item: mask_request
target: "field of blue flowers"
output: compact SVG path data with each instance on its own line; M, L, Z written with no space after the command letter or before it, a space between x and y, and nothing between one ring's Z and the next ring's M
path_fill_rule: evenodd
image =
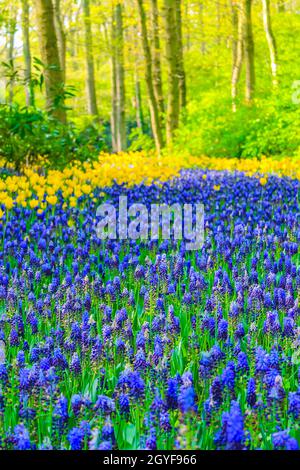
M61 195L57 204L40 212L17 206L0 223L0 446L4 449L233 449L298 449L300 442L300 327L299 180L271 176L263 187L257 178L237 173L208 171L204 180L202 170L185 170L179 177L162 184L140 185L129 188L116 185L95 190L94 197L82 196L77 207L66 206ZM127 194L129 202L203 203L205 207L205 245L200 251L185 251L184 243L172 241L103 241L98 239L94 230L96 209L105 192L105 199L118 204L119 194Z

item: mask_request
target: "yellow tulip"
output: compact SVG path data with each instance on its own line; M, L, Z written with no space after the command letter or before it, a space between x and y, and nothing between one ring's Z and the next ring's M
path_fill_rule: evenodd
M33 209L37 207L39 203L38 200L34 199L32 199L31 201L30 199L29 205L31 209Z
M76 197L71 197L70 200L70 207L75 208L77 205L77 201Z
M47 198L46 199L49 204L54 206L54 204L55 206L58 200L57 196L47 196Z
M8 196L3 200L3 202L4 206L9 210L11 210L13 207L14 203L12 198Z
M261 185L264 186L266 185L268 180L267 179L266 177L261 177L260 180L259 179Z
M90 186L86 184L85 184L81 187L83 194L87 195L90 194L91 190L91 186Z

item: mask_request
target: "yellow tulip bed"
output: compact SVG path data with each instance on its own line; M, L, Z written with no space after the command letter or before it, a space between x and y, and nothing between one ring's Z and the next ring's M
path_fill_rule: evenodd
M300 160L295 158L276 159L264 157L260 159L213 158L202 156L197 157L172 155L159 157L153 154L148 154L144 152L129 152L118 154L100 154L97 162L75 163L61 171L55 170L50 170L43 176L35 169L25 168L20 176L16 175L11 175L0 180L0 217L3 217L4 212L12 209L15 204L25 207L42 211L48 205L55 205L58 199L57 192L61 191L66 203L72 207L76 206L79 198L83 195L89 195L93 198L93 190L100 187L104 188L111 185L115 182L120 184L124 183L129 186L141 183L149 184L155 181L166 181L173 177L178 176L180 170L190 168L199 168L213 170L241 171L248 175L258 177L262 185L267 184L268 174L276 174L280 176L286 176L296 179L300 179Z

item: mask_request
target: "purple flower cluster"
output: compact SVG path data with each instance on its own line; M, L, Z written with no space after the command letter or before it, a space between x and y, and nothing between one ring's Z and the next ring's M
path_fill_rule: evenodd
M158 449L191 448L240 450L245 449L297 449L299 445L300 391L300 334L299 181L272 176L263 188L258 180L239 173L209 172L204 180L202 170L183 171L180 177L163 184L141 185L130 188L115 186L95 190L93 199L82 195L77 208L66 207L61 194L57 206L42 213L16 205L9 217L0 221L0 343L6 352L0 368L0 447L4 449L120 449L137 448ZM119 194L126 194L129 202L181 204L202 202L205 207L205 241L202 250L188 252L184 243L172 240L140 241L98 240L95 230L95 213L103 191L109 201L118 206Z

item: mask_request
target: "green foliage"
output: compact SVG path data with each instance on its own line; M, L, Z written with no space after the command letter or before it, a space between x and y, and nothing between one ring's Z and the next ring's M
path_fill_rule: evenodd
M234 157L241 158L245 157L278 156L291 156L299 152L300 144L300 136L299 132L300 122L300 106L293 104L290 97L281 95L259 100L250 108L240 104L234 114L231 109L230 102L221 96L219 100L202 108L196 101L190 102L187 116L178 131L175 146L177 151L186 151L194 155L202 155L225 157Z
M105 143L98 128L94 124L80 130L72 124L64 125L50 117L45 113L37 109L25 107L1 105L0 110L0 156L13 165L18 170L22 165L27 164L43 163L46 166L62 167L74 159L84 161L89 160L96 157L100 151L106 149Z
M242 151L242 156L248 157L266 155L290 156L295 154L300 146L300 137L299 133L300 121L300 108L292 105L285 105L283 104L272 109L265 108L258 112L258 116L249 123L249 127Z
M133 151L148 150L152 150L153 148L153 139L147 134L143 133L141 129L136 127L131 130L131 132L129 136L130 143L129 150Z

